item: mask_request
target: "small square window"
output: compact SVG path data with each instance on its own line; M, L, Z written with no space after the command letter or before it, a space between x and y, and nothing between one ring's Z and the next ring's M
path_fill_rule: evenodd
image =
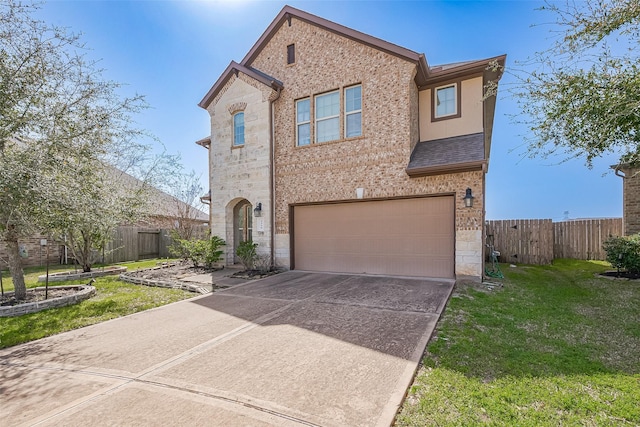
M295 44L292 44L287 46L287 64L294 64L295 62Z
M439 118L458 115L457 96L457 84L451 84L443 87L435 88L434 105L434 118Z

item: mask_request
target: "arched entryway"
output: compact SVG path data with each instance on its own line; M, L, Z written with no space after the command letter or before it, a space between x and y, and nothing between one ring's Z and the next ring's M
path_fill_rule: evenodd
M234 243L233 250L235 263L240 262L236 254L236 249L241 242L253 240L252 231L253 233L252 218L252 206L250 202L245 199L238 202L234 208L233 214L234 222L233 220L234 228Z

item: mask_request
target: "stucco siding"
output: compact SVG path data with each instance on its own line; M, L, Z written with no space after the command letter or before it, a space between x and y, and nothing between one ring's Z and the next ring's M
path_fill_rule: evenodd
M420 113L419 117L420 125L420 141L434 140L448 137L465 135L483 132L483 80L481 76L461 81L461 113L460 117L437 121L432 121L432 89L426 89L419 92L419 105Z

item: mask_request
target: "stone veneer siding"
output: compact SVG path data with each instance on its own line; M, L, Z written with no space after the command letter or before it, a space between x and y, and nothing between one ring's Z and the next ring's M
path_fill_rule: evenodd
M289 207L293 204L328 201L351 200L356 198L356 188L364 188L364 199L445 194L456 194L456 275L480 277L482 273L484 173L480 171L415 178L408 177L405 171L413 146L419 137L417 125L418 94L413 80L416 70L415 64L325 30L293 17L290 26L285 21L261 52L249 65L282 81L285 87L275 105L276 209L276 258L279 264L289 266ZM341 98L341 132L344 132L343 89L354 84L362 84L362 100L363 136L304 147L295 147L295 100L310 96L313 116L313 95L339 89ZM473 208L464 208L463 199L466 187L472 188L476 200ZM289 44L296 45L296 64L287 65L286 53Z
M213 100L208 109L211 119L211 145L209 151L210 186L211 192L210 221L212 233L225 239L225 260L227 265L234 264L234 207L244 199L250 202L253 209L258 202L262 204L262 219L264 223L264 232L257 232L255 218L253 224L253 241L258 243L258 253L270 254L271 242L271 228L270 175L269 171L270 153L270 128L269 105L275 94L272 89L240 72L237 76L233 75ZM233 114L239 111L245 111L245 144L241 147L233 147Z

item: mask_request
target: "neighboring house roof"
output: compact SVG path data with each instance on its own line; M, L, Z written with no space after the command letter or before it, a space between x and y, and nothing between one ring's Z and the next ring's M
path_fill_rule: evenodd
M154 210L148 214L154 216L171 217L171 218L180 216L179 212L187 212L186 208L189 208L188 212L191 219L198 221L208 222L209 218L208 214L174 197L167 193L144 182L114 166L103 163L105 176L109 179L119 184L119 190L127 192L130 189L136 189L145 186L149 188L148 193L150 205ZM10 136L7 141L19 144L26 144L29 140L25 141L25 138ZM200 141L208 140L210 143L210 137L204 139Z
M180 217L185 212L189 212L189 219L197 221L208 222L209 218L208 214L190 205L163 191L144 182L129 174L114 167L110 167L111 171L108 173L121 184L123 188L139 188L146 185L148 188L149 205L153 208L149 215L157 217L176 218Z
M239 64L232 61L231 63L198 105L206 109L230 77L232 72L236 73L240 71L275 89L283 89L282 83L250 66L253 61L282 25L293 17L324 29L416 64L417 70L415 81L419 88L423 88L460 76L475 73L484 74L485 80L492 79L499 79L502 71L491 72L486 68L494 61L504 68L506 55L479 60L429 67L424 54L416 52L306 12L287 5L280 12Z
M409 163L406 169L407 174L413 177L452 172L460 172L474 170L481 170L486 165L484 132L474 134L421 142L417 143L411 155Z

